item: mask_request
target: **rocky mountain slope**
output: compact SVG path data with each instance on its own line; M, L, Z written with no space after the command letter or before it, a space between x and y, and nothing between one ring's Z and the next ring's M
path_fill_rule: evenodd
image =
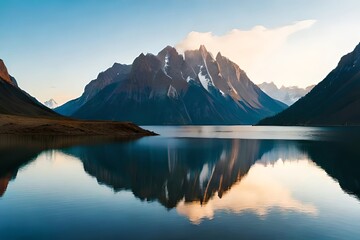
M106 71L112 74L106 84L99 76L94 82L102 83L100 88L96 88L96 94L91 94L95 88L89 84L80 98L71 101L56 109L60 113L83 119L100 119L130 121L140 124L252 124L264 117L273 115L284 109L286 105L268 96L257 87L237 65L218 53L215 59L202 45L198 50L187 51L182 55L178 53L176 49L168 46L156 55L150 54L141 54L136 58L131 66L120 65L116 70L114 66Z

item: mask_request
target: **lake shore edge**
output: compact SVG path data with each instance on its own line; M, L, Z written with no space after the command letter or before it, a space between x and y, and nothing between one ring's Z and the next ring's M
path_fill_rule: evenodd
M102 121L78 120L69 118L33 117L9 115L0 114L0 135L19 135L23 136L27 135L46 136L86 136L97 137L95 136L103 137L107 136L111 137L122 138L150 136L155 136L159 134L144 129L130 122Z

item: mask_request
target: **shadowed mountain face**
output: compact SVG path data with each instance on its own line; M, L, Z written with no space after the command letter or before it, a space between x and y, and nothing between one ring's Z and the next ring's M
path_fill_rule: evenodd
M114 71L114 66L106 71L115 72L106 82L100 77L94 81L102 86L90 83L85 89L84 94L79 98L71 101L56 109L57 112L79 118L88 119L101 119L131 121L140 124L252 124L266 116L274 115L284 109L286 105L269 97L256 86L237 65L219 54L214 58L202 45L199 50L185 52L184 57L171 47L167 47L161 51L156 56L151 54L142 54L135 59L131 67L127 65L122 74L118 74L119 70Z
M272 117L260 121L259 125L360 125L360 43L352 52L342 57L338 65L324 80L314 87L311 92L284 111Z
M1 59L0 62L0 114L17 115L39 117L37 116L48 117L58 117L59 115L44 106L35 99L25 92L18 87L16 82L14 78L9 75L5 65Z

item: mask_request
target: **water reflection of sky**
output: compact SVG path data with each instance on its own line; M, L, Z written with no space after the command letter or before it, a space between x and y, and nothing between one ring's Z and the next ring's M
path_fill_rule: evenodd
M293 239L304 234L304 228L308 237L344 239L358 237L360 217L359 191L358 156L357 148L348 144L311 141L286 141L194 138L168 138L163 136L113 144L75 146L59 150L47 150L38 155L29 163L2 176L2 183L8 184L0 201L0 211L4 217L0 219L0 235L9 238L19 237L17 226L22 225L24 234L46 231L46 237L53 237L55 233L60 238L71 236L105 237L111 231L114 237L128 236L160 238L172 231L185 238L190 234L212 238L223 236L224 226L231 234L238 233L250 237L259 236L260 232Z

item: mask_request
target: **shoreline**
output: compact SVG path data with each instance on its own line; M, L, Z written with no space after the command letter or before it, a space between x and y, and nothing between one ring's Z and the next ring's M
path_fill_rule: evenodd
M57 118L35 117L8 115L0 114L0 135L32 136L71 136L106 137L123 138L149 136L156 136L157 134L142 128L132 123L128 122L102 121L94 121L80 120L68 118Z

